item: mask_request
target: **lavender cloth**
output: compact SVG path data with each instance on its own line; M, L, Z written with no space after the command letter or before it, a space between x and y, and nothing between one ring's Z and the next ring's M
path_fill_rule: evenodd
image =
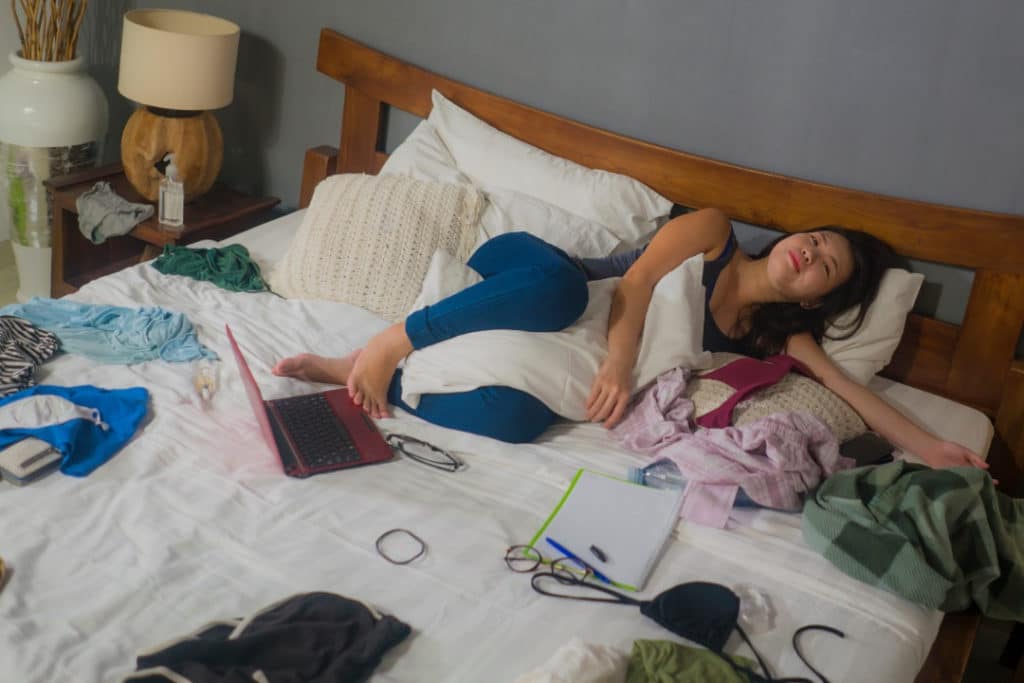
M836 438L821 420L807 413L778 413L739 427L691 430L694 404L684 396L689 372L678 367L660 375L654 385L644 391L623 420L613 430L614 435L627 449L674 461L688 482L681 515L689 520L720 528L724 527L739 487L755 502L766 507L792 511L800 511L803 496L831 474L854 466L854 461L840 455Z

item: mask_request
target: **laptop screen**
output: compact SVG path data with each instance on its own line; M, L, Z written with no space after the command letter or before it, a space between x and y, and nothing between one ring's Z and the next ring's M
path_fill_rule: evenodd
M226 323L225 328L233 352L237 362L244 386L254 413L259 423L264 439L274 454L281 457L272 432L266 408L258 385L234 337L230 328Z

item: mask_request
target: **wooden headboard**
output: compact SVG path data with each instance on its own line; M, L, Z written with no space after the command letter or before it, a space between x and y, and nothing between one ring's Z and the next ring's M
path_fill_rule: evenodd
M1012 361L1024 319L1024 216L977 211L908 200L851 190L741 167L635 140L532 108L426 71L356 42L329 29L321 31L316 69L346 86L339 148L320 147L307 151L299 206L307 205L317 182L329 174L340 172L376 173L386 160L384 141L388 105L424 117L430 114L432 88L503 131L550 152L585 165L633 176L677 203L691 207L717 207L738 221L791 232L832 223L868 232L884 240L903 256L974 269L975 275L964 321L959 326L911 314L901 345L883 375L978 408L991 417L1011 411L999 417L1013 445L1024 439L1019 433L1024 404L1024 364ZM1004 389L1011 385L1019 394L1004 402Z

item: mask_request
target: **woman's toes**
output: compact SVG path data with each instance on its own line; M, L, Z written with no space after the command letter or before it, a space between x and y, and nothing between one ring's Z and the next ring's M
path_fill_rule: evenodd
M280 360L272 369L272 374L279 376L289 376L297 371L301 365L296 357L288 357Z

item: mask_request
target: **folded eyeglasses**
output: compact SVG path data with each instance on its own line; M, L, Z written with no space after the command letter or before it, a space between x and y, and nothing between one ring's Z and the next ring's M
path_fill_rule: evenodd
M390 447L421 464L448 472L456 472L465 467L464 463L445 450L434 445L411 436L400 434L389 434L385 440Z

